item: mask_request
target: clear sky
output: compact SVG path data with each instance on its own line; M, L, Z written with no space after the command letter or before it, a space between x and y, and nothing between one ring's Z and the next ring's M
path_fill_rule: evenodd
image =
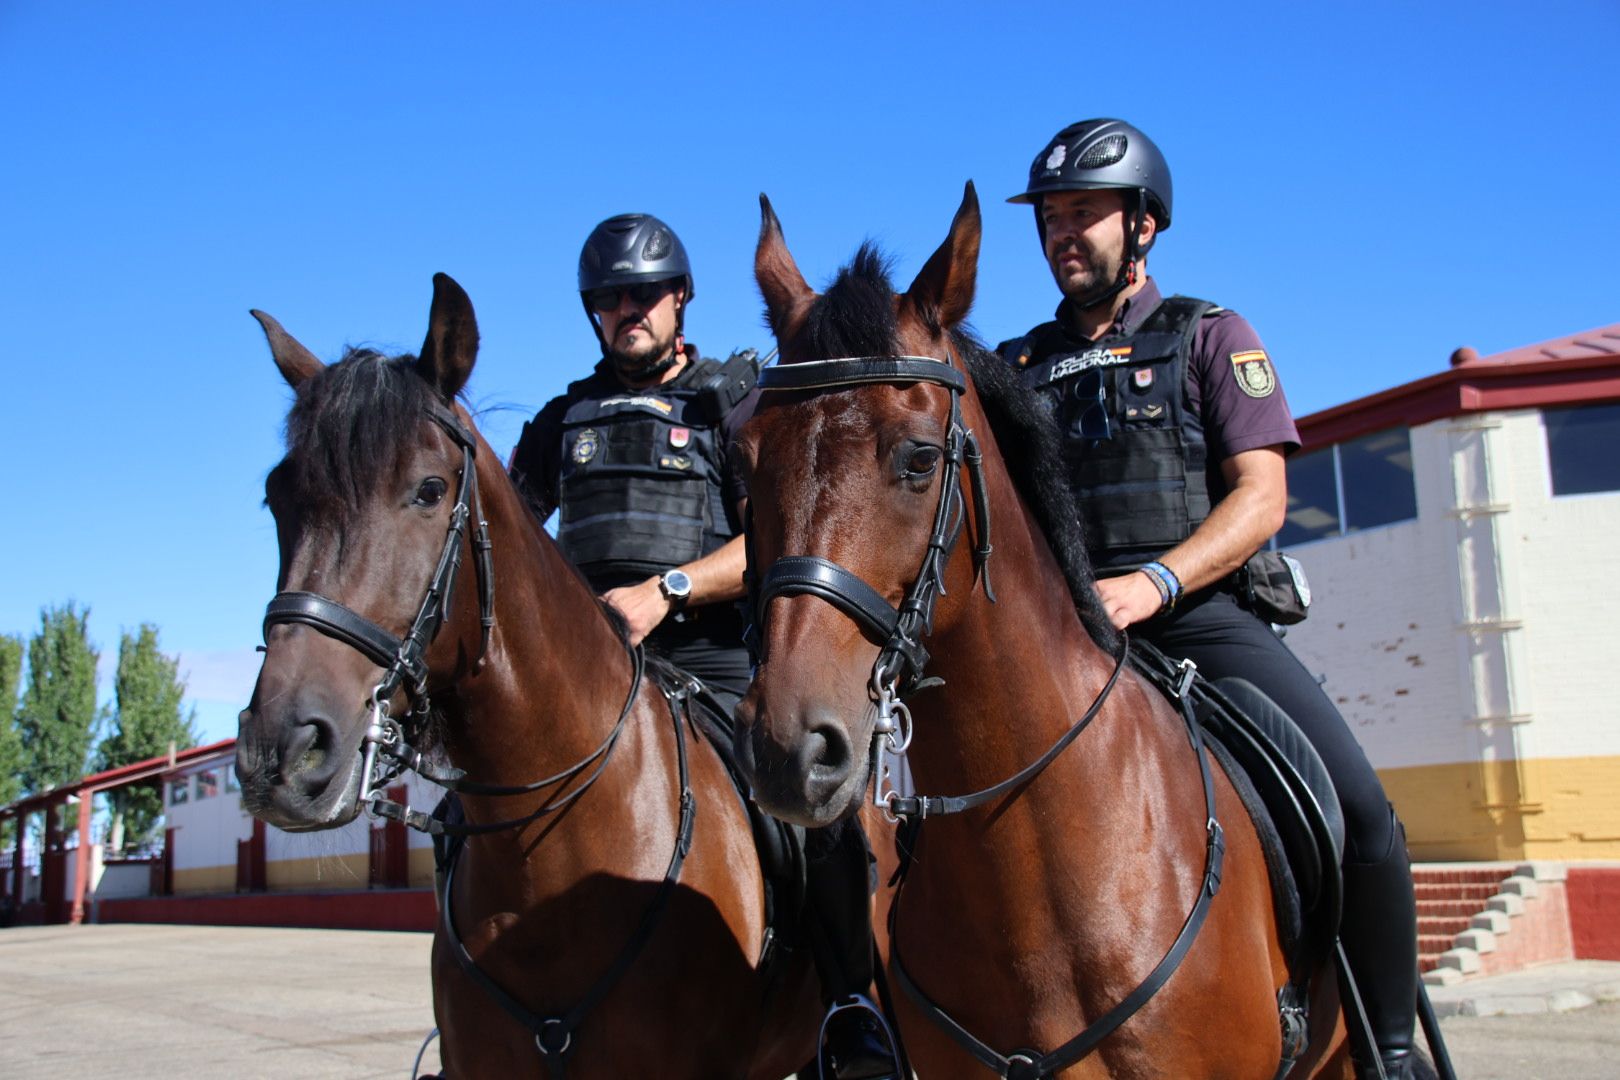
M113 3L0 0L0 409L8 479L0 541L0 632L31 633L43 604L89 604L106 678L121 631L150 620L181 659L207 737L228 737L253 685L260 617L276 581L272 522L259 503L289 397L247 308L264 308L326 360L352 342L413 351L422 340L434 271L452 273L474 298L484 345L470 393L491 443L505 452L523 420L598 357L574 290L578 247L597 220L626 210L654 211L678 229L696 267L688 334L707 354L767 343L751 269L760 191L770 194L802 270L821 283L869 236L890 248L906 281L943 237L967 179L976 181L986 216L975 326L993 343L1048 317L1058 297L1037 251L1030 210L1004 204L1049 136L1068 122L1100 114L1128 118L1158 140L1175 172L1175 225L1156 246L1150 268L1166 290L1202 295L1245 313L1267 342L1295 411L1303 414L1441 370L1458 345L1493 352L1620 321L1620 147L1612 66L1620 50L1620 2L1540 2L979 5L958 3L646 4L327 2Z

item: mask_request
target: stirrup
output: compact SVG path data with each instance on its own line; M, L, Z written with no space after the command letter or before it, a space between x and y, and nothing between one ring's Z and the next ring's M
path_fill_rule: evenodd
M898 1041L887 1019L875 1003L864 994L858 993L836 999L829 1007L823 1018L817 1041L817 1073L820 1080L838 1080L837 1074L829 1069L826 1039L834 1017L841 1013L855 1011L867 1013L885 1041L890 1068L888 1076L894 1080L901 1080L904 1074L900 1065L898 1053Z

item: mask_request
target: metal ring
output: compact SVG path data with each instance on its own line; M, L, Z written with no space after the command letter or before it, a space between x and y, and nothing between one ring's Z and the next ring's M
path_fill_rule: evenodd
M542 1055L548 1056L552 1054L565 1055L571 1046L572 1030L566 1026L562 1019L553 1018L544 1020L540 1031L535 1034L535 1044ZM562 1041L560 1046L554 1047L548 1047L545 1042L549 1034L555 1027L562 1030Z

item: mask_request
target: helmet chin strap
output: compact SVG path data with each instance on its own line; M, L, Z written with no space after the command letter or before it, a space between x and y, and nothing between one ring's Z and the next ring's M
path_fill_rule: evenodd
M1111 284L1072 302L1078 309L1088 311L1111 300L1127 287L1136 283L1138 276L1138 263L1141 255L1139 236L1140 225L1146 212L1146 196L1144 190L1139 188L1136 192L1136 206L1126 222L1125 255L1119 273Z

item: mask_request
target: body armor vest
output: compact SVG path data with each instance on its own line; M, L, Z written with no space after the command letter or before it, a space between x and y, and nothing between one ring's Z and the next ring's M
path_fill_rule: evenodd
M1062 433L1066 471L1078 500L1092 561L1098 568L1138 564L1184 541L1211 511L1207 448L1201 418L1186 407L1187 367L1198 322L1215 305L1178 295L1162 301L1133 334L1106 337L1075 351L1073 339L1054 321L1009 344L1009 360L1019 365L1025 385L1048 397Z
M724 501L720 422L758 380L753 354L740 354L723 363L700 359L679 386L665 385L578 400L567 409L562 424L562 462L558 493L559 505L558 544L597 589L638 580L694 560L723 546L735 534Z

